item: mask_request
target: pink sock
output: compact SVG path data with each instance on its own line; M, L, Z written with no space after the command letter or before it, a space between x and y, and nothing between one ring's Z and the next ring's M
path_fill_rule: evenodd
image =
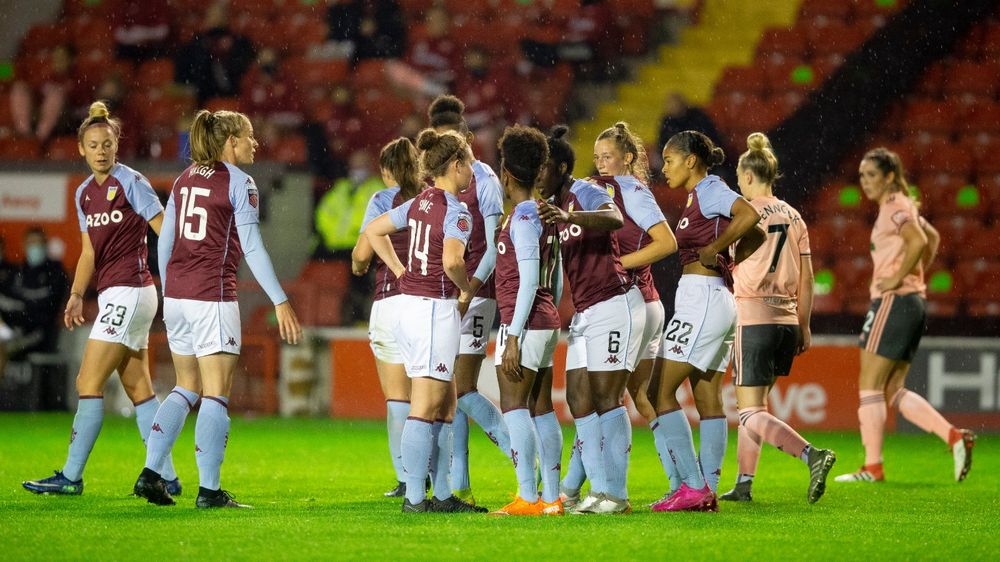
M865 449L865 465L882 464L882 451L884 427L886 419L886 413L884 392L872 390L860 390L860 405L858 411L862 441Z
M902 387L893 397L891 403L909 421L927 432L933 432L948 444L950 432L953 427L927 400L915 393Z
M738 470L740 475L754 476L757 467L761 450L762 439L760 435L748 429L741 424L738 427Z
M741 425L760 436L763 440L779 449L795 457L799 457L808 444L801 436L785 423L772 415L763 407L755 407L738 410Z

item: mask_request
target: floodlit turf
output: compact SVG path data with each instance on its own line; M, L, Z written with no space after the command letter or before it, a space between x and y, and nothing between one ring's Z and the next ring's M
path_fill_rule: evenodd
M537 518L497 518L484 515L402 515L399 500L380 497L394 483L382 424L321 420L234 419L222 485L256 510L199 511L193 507L198 482L193 452L193 418L189 421L175 448L176 463L186 490L175 507L157 507L128 495L145 458L133 419L107 418L85 474L85 491L82 497L35 496L20 488L21 480L44 477L62 466L72 417L67 414L0 414L0 557L6 560L53 559L339 559L652 559L743 560L887 559L996 560L1000 549L1000 496L996 479L1000 463L996 437L981 436L974 453L976 461L969 479L960 485L952 481L950 456L941 442L931 436L893 435L886 439L886 484L829 484L827 495L815 506L806 503L807 470L798 461L770 448L763 452L753 505L722 504L720 513L653 514L645 506L663 493L666 484L647 429L636 428L630 476L630 491L635 513L629 516ZM494 509L505 503L515 488L512 468L478 429L472 428L472 483L478 502ZM839 451L835 475L858 466L862 459L857 434L809 434L806 438ZM722 491L729 488L735 475L735 434L733 430L723 477Z

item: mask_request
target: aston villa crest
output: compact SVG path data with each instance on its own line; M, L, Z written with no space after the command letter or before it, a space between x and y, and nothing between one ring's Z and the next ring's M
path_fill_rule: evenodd
M107 191L107 201L113 201L117 194L118 190L118 185L110 185Z

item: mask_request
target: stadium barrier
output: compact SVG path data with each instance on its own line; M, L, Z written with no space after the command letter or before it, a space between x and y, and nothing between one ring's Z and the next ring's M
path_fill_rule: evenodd
M1000 431L1000 375L997 370L1000 341L927 338L914 361L908 381L908 387L927 397L949 419L959 426L988 431ZM795 360L791 376L780 379L769 397L770 410L777 416L802 430L857 430L859 352L853 337L817 337L813 347ZM337 335L329 340L330 390L329 415L337 418L385 419L385 408L371 352L363 332L338 330ZM565 367L566 342L561 340L556 350L553 401L560 420L568 424L572 419L565 398ZM491 343L480 374L479 391L498 404L499 395L492 356L494 347ZM735 390L728 374L722 393L727 415L732 426L737 423ZM680 391L681 404L692 423L699 419L687 384ZM907 423L898 421L890 414L887 425L888 430L920 431ZM634 425L645 425L644 421L629 405Z

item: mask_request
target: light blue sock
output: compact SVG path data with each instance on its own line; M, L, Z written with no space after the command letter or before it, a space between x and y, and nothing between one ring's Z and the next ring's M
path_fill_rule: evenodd
M700 460L705 480L713 492L717 492L718 486L721 476L721 469L727 446L728 422L724 416L716 418L708 418L700 420Z
M669 480L670 487L669 491L670 495L680 487L681 481L674 464L670 458L665 444L660 432L657 432L658 423L655 419L648 424L653 433L654 443L661 464Z
M450 484L450 468L452 460L453 439L452 424L448 422L435 421L432 428L432 438L435 444L432 453L432 461L434 465L433 482L433 496L439 500L444 500L452 495Z
M136 405L135 406L136 422L144 445L146 444L150 433L154 417L159 407L160 403L155 394L148 399ZM167 481L174 481L177 477L172 461L172 455L168 453L162 466L161 476Z
M453 491L463 490L471 488L469 469L469 452L468 445L469 433L468 416L460 409L456 409L452 422L453 444L452 463L450 469L450 486Z
M406 498L413 504L418 504L426 498L425 484L431 459L433 443L432 436L433 422L411 417L406 418L401 436L400 446L404 470L406 489Z
M476 391L472 391L458 398L458 406L470 418L483 429L489 439L509 458L510 454L510 439L508 430L503 421L502 415L498 408L489 400Z
M559 496L559 481L561 469L561 461L563 442L562 431L555 412L548 413L532 418L536 429L539 462L541 463L542 491L542 500L548 503L555 502Z
M400 441L404 423L409 413L410 405L409 401L386 400L387 414L387 427L388 439L391 461L396 475L397 481L402 482L404 478L404 474L400 449Z
M683 410L676 410L657 417L658 428L655 430L659 432L667 448L668 454L683 482L695 490L702 490L706 484L701 472L698 461L695 454L690 426Z
M578 447L580 451L580 456L586 476L590 481L590 494L595 494L607 492L607 480L603 453L604 441L599 415L595 412L587 416L575 420L578 438Z
M81 396L78 403L78 408L73 423L68 454L62 472L65 477L72 481L81 480L86 463L102 427L103 421L103 396L85 397Z
M622 406L598 416L603 437L603 445L602 449L607 481L607 493L617 498L628 499L627 486L627 477L632 441L632 430L626 407Z
M223 461L229 434L230 420L228 416L228 399L220 396L206 396L202 401L195 427L195 440L196 460L199 471L199 483L201 487L210 490L219 490L221 486L221 465Z
M566 474L561 483L562 487L571 490L580 490L586 479L586 475L580 453L580 437L578 429L574 436L573 444Z
M538 500L538 490L536 478L536 446L534 430L529 411L525 408L521 408L504 413L503 418L509 431L512 449L510 454L518 483L519 496L530 504Z
M162 475L163 465L184 425L187 415L198 399L198 393L176 386L160 405L153 419L150 432L146 441L147 450L145 467Z

